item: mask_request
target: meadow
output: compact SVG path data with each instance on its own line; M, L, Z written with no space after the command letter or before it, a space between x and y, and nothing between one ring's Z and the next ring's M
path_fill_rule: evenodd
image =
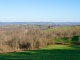
M0 60L80 60L80 46L76 46L62 45L51 45L47 46L41 49L35 50L28 50L19 52L15 52L5 53L0 54Z
M40 28L42 27L35 25L37 26L31 27L30 26L28 27L27 25L23 26L25 25L22 25L18 26L14 26L16 27L9 26L1 27L0 30L0 60L80 60L80 26L74 26L54 27L47 26L43 28L44 27Z

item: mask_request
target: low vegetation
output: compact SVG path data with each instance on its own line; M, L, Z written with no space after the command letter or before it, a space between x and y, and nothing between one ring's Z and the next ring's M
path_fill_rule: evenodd
M80 45L80 26L72 26L62 27L56 28L58 27L52 28L51 29L49 25L46 29L43 29L40 27L41 28L37 27L32 28L28 27L28 28L25 26L19 27L21 26L18 27L9 27L11 28L7 27L8 28L4 27L6 28L0 28L0 53L9 52L17 51L26 50L31 50L40 49L46 46L50 45L54 45L58 44L63 45L75 45L73 44L77 45Z

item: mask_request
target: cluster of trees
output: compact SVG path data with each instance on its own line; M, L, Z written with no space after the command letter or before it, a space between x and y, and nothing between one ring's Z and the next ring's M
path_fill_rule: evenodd
M36 28L36 29L29 28L31 29L21 28L1 28L0 31L0 52L4 52L17 51L26 49L29 50L38 49L48 45L52 45L56 44L55 39L58 38L66 38L67 37L69 41L68 43L71 44L71 42L70 42L72 38L72 37L77 36L79 36L80 38L80 28L78 26L74 26L72 27L68 27L58 28L50 29L50 28L46 30L41 29L37 28L39 29ZM65 43L64 41L66 40L62 41L62 44L66 44ZM80 42L80 39L77 41Z

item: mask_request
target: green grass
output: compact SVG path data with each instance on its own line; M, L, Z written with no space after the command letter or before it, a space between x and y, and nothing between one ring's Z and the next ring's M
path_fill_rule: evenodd
M48 32L57 31L61 30L59 31L66 31L66 30L74 28L75 30L76 28L80 29L80 26L75 26L69 27L71 26L64 26L66 27L61 27L55 28L51 28L44 30L42 31L44 32Z
M51 45L49 46L42 48L44 49L36 50L31 50L19 52L15 52L7 53L0 54L0 60L80 60L80 47L78 46L74 46L64 45L66 46L62 45Z
M54 39L55 43L62 43L63 40L65 43L69 43L69 39L67 38L56 38Z

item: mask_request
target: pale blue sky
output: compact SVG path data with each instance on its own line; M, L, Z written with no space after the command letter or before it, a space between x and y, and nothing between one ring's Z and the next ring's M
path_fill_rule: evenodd
M0 21L3 22L80 22L80 0L0 0Z

